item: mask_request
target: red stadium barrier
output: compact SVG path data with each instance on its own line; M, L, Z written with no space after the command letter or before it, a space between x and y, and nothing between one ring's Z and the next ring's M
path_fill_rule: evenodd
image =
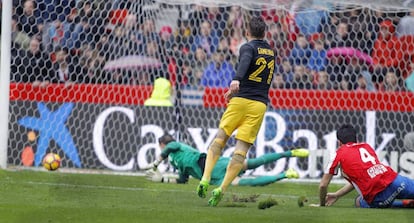
M75 102L101 104L120 104L143 105L145 100L150 96L152 90L152 86L140 86L118 85L83 84L77 84L66 86L63 84L50 84L45 87L32 86L32 84L14 83L10 83L10 100L54 102Z
M331 91L309 90L270 90L270 103L274 108L281 109L336 110L354 110L352 111L364 110L414 112L414 94L410 92L374 92L352 91ZM10 100L54 102L74 102L104 104L119 104L142 105L146 99L150 96L153 86L108 85L90 84L78 84L67 86L60 84L50 84L46 87L37 87L30 84L16 83L10 84ZM225 107L226 103L223 96L226 89L222 88L206 88L204 92L203 103L204 107Z
M352 91L336 91L306 90L270 90L270 104L277 109L297 109L320 110L351 110L355 111L362 110L391 111L410 112L414 111L414 94L410 92L374 92ZM225 107L226 103L223 96L226 89L206 88L204 96L204 107Z

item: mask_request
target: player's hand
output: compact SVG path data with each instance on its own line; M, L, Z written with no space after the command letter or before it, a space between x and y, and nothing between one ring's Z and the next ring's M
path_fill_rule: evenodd
M162 182L163 180L163 175L157 170L151 170L153 169L146 171L146 177L147 179L152 181L155 182Z
M230 88L231 94L236 94L239 90L240 81L236 80L232 80L230 84Z
M231 99L233 95L231 91L232 90L227 90L229 91L226 91L224 95L226 102L227 102Z
M157 168L161 161L157 160L156 160L147 166L141 169L146 170L152 169L153 170L157 170Z
M335 195L337 194L332 193L328 193L326 196L325 200L326 206L331 206L338 200L338 196Z

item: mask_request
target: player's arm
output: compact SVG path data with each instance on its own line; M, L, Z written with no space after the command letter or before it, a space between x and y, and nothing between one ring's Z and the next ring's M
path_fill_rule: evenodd
M328 190L328 186L330 182L333 177L333 175L328 173L326 174L324 174L320 182L319 188L319 192L320 206L325 206L326 204L326 197Z
M189 178L189 175L187 174L179 173L179 177L175 180L176 182L176 183L180 184L184 184L188 182Z
M230 85L230 92L226 94L226 99L231 97L233 95L238 92L239 88L240 80L242 80L247 73L249 69L253 55L253 48L248 44L244 44L240 49L239 53L240 53L238 66L237 69L236 74L232 81Z
M168 158L169 154L178 150L179 150L180 146L180 144L176 142L171 142L165 147L160 155L150 164L146 167L142 168L145 170L152 169L157 169L158 165L163 161Z
M334 193L328 193L325 199L326 201L326 205L329 206L333 205L339 198L347 194L353 190L354 188L354 187L351 183L347 182L347 184L340 189L338 190Z

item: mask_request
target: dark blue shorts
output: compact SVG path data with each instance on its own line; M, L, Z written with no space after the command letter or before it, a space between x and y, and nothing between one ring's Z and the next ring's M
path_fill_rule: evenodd
M368 204L364 199L360 198L358 202L361 208L384 208L393 207L393 202L394 204L395 199L414 199L414 180L400 175L398 175L396 179L384 190L376 195L372 203Z

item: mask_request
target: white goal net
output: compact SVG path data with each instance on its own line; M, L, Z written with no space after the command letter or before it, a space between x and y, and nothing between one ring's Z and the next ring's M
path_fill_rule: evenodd
M262 0L250 1L216 0L191 1L177 0L48 0L44 1L16 0L13 4L11 39L10 105L7 165L37 167L46 153L55 152L62 156L62 167L69 168L138 172L159 154L157 140L165 131L205 153L217 130L219 120L226 106L223 95L237 69L238 48L245 42L246 21L253 16L262 16L268 25L266 38L276 53L276 67L270 95L271 101L256 142L249 153L249 157L256 157L269 152L281 152L299 147L310 150L309 159L283 159L250 172L255 175L277 174L290 166L298 169L302 178L319 178L330 155L336 148L335 129L346 123L354 124L359 132L359 139L370 143L384 161L401 174L414 177L414 147L404 146L404 138L414 131L414 0L389 1L310 1ZM222 155L230 156L235 142L232 137ZM163 163L161 169L173 171L167 163ZM146 100L153 96L158 96L167 100Z

